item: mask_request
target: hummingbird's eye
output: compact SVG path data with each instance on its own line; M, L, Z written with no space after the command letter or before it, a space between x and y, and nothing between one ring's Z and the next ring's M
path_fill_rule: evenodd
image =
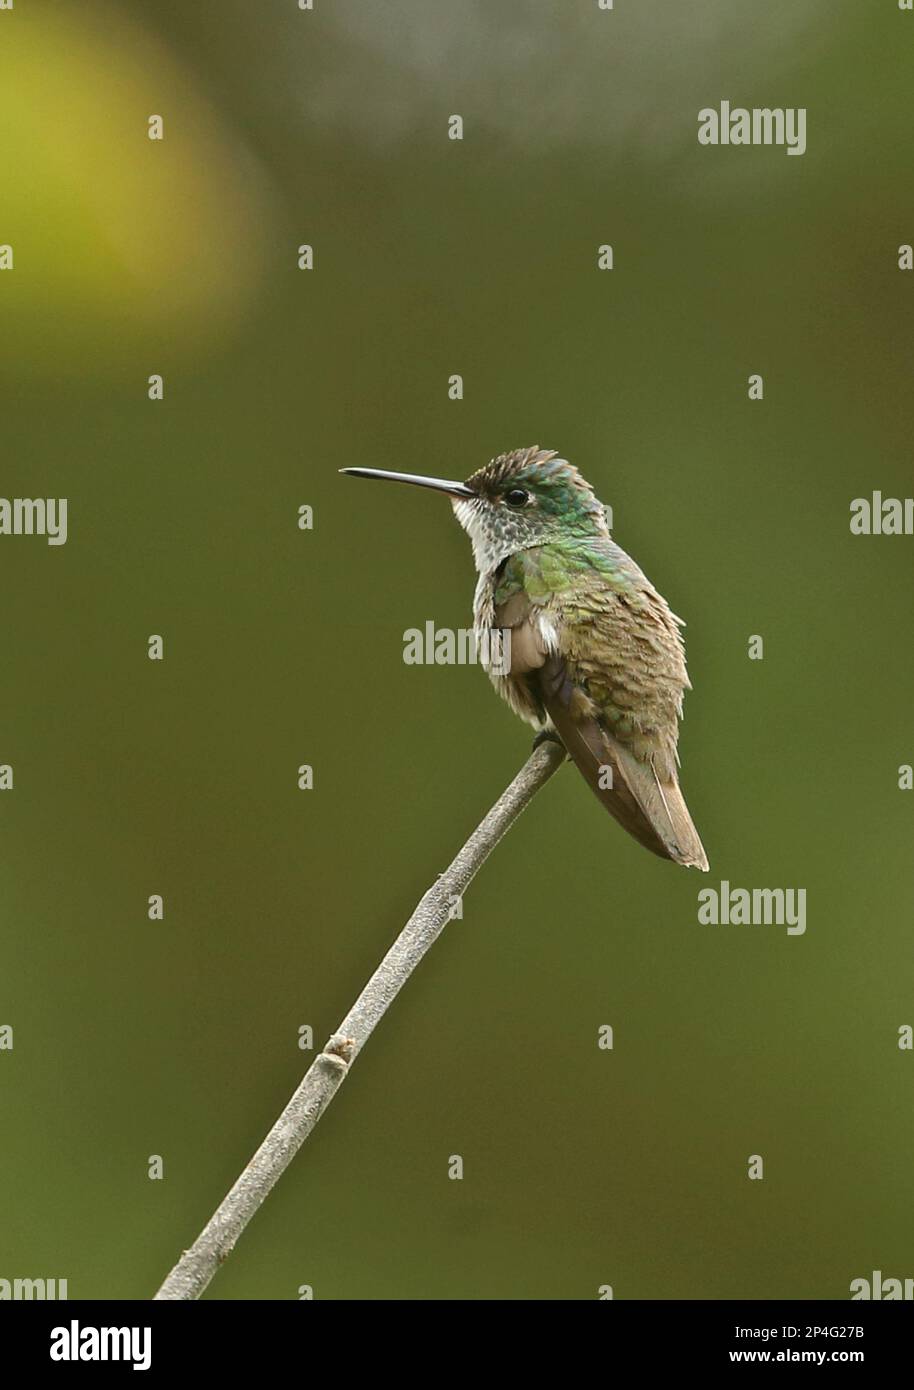
M522 488L514 488L505 495L505 500L506 504L514 508L521 508L529 501L529 495L528 491Z

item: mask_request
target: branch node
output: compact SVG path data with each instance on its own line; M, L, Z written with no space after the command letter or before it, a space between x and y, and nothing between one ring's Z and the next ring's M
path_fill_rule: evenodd
M356 1045L355 1040L335 1033L328 1041L323 1050L321 1057L335 1066L340 1066L347 1071L349 1065L353 1058Z

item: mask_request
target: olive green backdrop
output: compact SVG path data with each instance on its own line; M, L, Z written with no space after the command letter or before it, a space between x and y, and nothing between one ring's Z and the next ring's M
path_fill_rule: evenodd
M912 276L897 269L897 246L914 238L910 100L914 19L889 0L649 0L483 3L412 0L247 4L26 4L0 14L1 239L16 255L0 278L3 496L68 496L69 543L0 537L0 761L14 766L15 788L0 795L3 918L0 1022L14 1025L15 1049L0 1053L0 1277L68 1278L71 1297L148 1298L236 1176L313 1057L297 1047L302 1024L325 1040L422 893L526 756L531 738L473 667L407 668L401 654L406 627L467 625L475 579L468 545L441 498L338 478L352 463L463 477L496 452L539 442L578 464L615 511L615 535L686 620L691 679L681 746L684 788L712 862L708 879L657 860L623 834L569 769L543 791L478 878L463 908L379 1029L332 1108L211 1287L208 1298L433 1298L627 1298L846 1298L852 1277L912 1274L912 1053L898 1049L898 1027L914 1022L910 793L898 789L898 765L913 761L911 537L851 537L848 507L857 495L911 495ZM698 146L697 111L720 103L808 108L808 153ZM807 889L807 931L697 924L697 891L720 884ZM165 662L146 659L151 633L165 637ZM164 375L164 401L146 399L149 374ZM152 893L165 896L164 922L146 918ZM147 140L148 115L164 117L164 141ZM614 246L615 269L596 270L600 244ZM753 372L765 376L764 402L746 397ZM314 790L296 789L301 763L314 766ZM449 1155L463 1155L464 1181L447 1179ZM748 1181L749 1155L764 1157L764 1181ZM450 374L464 375L465 399L448 399ZM452 113L466 122L463 142L446 138ZM314 270L296 268L301 244L314 246ZM764 637L764 661L747 659L750 635ZM301 504L315 508L312 532L296 527ZM163 1156L164 1180L147 1178L149 1155Z

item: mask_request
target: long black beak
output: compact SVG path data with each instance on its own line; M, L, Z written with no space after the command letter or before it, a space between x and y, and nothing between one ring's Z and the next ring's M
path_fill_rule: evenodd
M454 497L470 499L478 496L463 483L435 478L381 470L354 467L340 470L342 474L359 477L382 479L411 484L436 490Z

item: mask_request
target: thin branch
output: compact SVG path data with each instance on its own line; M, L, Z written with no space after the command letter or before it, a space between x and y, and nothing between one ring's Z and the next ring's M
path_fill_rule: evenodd
M341 1085L356 1056L406 981L447 924L456 898L462 896L482 864L532 798L562 764L565 750L549 739L539 745L445 871L424 896L340 1026L313 1063L275 1124L191 1248L185 1251L156 1294L156 1300L191 1300L199 1298L247 1225L316 1124Z

